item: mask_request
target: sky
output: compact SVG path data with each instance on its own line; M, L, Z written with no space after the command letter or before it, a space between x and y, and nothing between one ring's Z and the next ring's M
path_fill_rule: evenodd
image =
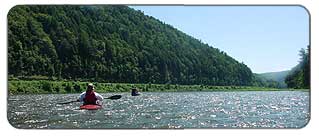
M182 31L187 34L192 36L211 46L226 52L228 55L245 64L255 73L274 72L288 70L297 65L300 59L299 52L300 48L306 48L309 44L309 16L307 12L303 7L297 6L130 6L130 7L143 12L147 15L152 16Z

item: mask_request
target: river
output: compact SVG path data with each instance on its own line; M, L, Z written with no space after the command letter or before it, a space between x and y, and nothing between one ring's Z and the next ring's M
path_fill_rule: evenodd
M250 91L233 92L145 92L138 96L132 96L128 93L105 93L101 94L106 97L118 94L122 94L122 98L117 100L104 100L102 109L90 111L78 109L81 104L79 102L61 105L56 102L65 102L69 100L73 100L77 98L78 94L52 94L30 95L12 95L8 96L7 116L9 122L13 127L20 128L56 128L60 129L65 128L157 128L300 128L305 126L310 119L309 92L295 91L280 91L276 92Z

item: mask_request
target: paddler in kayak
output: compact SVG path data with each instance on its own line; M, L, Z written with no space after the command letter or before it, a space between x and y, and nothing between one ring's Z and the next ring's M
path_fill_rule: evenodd
M140 92L139 94L137 88L132 88L131 93L132 96L136 96L140 95Z
M102 105L103 97L99 94L95 92L95 89L93 84L91 83L90 82L87 86L87 90L81 94L78 100L76 101L83 102L83 105Z

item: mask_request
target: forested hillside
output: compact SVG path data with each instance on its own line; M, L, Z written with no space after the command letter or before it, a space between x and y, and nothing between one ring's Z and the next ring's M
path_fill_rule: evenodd
M40 76L52 77L60 79L79 80L92 80L102 82L148 83L193 84L222 85L253 85L255 77L249 68L244 64L237 61L222 51L198 40L150 16L144 15L141 11L137 11L126 6L50 6L52 5L30 6L17 6L10 10L8 17L8 62L9 76L17 77Z
M289 88L297 88L295 89L304 88L310 88L310 52L310 48L308 44L306 51L305 49L301 49L299 53L300 57L300 61L298 65L291 70L291 71L286 78L285 81Z

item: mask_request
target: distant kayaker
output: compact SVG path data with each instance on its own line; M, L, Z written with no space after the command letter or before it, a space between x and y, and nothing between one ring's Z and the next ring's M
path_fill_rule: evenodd
M87 86L87 90L81 94L78 100L76 101L83 102L83 105L93 104L94 105L102 105L103 97L99 94L95 92L95 89L93 84L91 83L90 82Z
M132 96L136 96L140 95L138 92L137 88L132 88L131 93Z

